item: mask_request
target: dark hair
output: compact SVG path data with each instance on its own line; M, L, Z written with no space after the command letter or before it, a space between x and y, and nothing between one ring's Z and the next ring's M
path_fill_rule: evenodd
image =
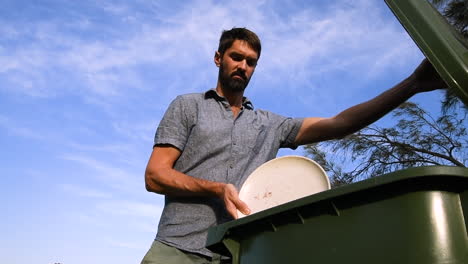
M253 32L245 28L233 28L230 30L224 30L221 35L219 44L218 51L222 56L226 50L231 47L235 40L241 40L246 41L253 50L257 52L259 59L261 52L261 44L260 40L257 35Z

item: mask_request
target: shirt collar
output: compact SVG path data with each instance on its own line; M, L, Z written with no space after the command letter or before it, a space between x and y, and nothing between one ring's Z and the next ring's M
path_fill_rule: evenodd
M209 90L205 92L205 99L212 98L222 101L227 101L223 96L219 95L217 91L214 89L209 89ZM243 97L243 99L242 106L248 109L249 109L253 110L254 108L252 103L247 97Z

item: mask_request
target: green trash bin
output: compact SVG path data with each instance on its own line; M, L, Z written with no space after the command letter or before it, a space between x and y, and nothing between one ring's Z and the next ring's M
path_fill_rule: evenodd
M378 263L382 264L409 263L427 264L432 263L468 264L468 237L467 233L468 215L468 169L459 167L433 166L407 169L373 178L306 197L233 221L210 228L206 247L216 252L232 256L234 264L349 263Z

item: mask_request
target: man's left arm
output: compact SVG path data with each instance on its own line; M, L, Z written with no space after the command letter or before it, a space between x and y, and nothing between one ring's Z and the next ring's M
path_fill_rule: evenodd
M415 94L432 90L446 88L447 86L429 62L425 59L410 76L392 88L386 91L374 98L366 102L356 105L341 112L336 116L329 118L323 118L315 117L305 118L294 142L298 145L308 144L333 139L340 138L353 133L373 123L397 107Z

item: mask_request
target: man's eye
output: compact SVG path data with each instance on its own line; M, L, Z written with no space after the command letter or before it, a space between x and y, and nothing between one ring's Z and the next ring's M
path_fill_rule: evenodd
M239 61L243 60L243 56L238 55L234 54L232 54L231 57L234 61Z
M251 66L251 67L256 65L257 64L257 60L253 59L248 59L247 62L248 65Z

